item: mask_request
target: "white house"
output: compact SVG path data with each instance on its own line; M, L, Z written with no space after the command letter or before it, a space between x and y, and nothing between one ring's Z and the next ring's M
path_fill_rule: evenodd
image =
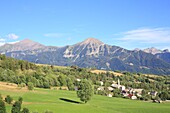
M131 98L132 100L136 100L138 98L136 96L132 96Z
M103 81L100 81L100 85L103 86L104 85Z
M110 97L114 96L111 94L106 95L109 97Z
M107 87L109 91L113 91L114 89L115 88L109 87Z
M82 80L77 78L76 80L79 82Z
M102 91L104 90L104 87L100 87L96 89L99 91L99 90Z

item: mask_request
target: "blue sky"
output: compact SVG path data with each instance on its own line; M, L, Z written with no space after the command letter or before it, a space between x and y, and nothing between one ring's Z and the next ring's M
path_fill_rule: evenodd
M120 46L128 49L141 48L155 47L161 49L170 48L170 1L168 0L1 0L0 5L0 43L1 45L8 42L12 43L18 41L28 38L34 41L47 45L60 46L71 45L84 40L89 37L93 37L98 39L102 41L107 44Z

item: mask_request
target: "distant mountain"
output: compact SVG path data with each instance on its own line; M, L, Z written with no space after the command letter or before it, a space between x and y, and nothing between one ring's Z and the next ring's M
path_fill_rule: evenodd
M163 50L157 49L153 47L152 48L148 48L143 50L144 52L153 54L153 55L161 53L169 53L169 50L167 49Z
M170 63L170 53L168 49L163 50L157 49L153 47L152 48L148 48L143 50L144 52L153 54L154 55L158 58L159 58L165 61L166 62Z
M158 53L162 53L164 51L154 48L153 46L152 48L148 48L143 50L144 52L154 54L154 55Z
M24 39L26 40L23 40L19 42L12 44L6 44L0 47L0 52L6 52L19 51L32 50L44 48L45 46L41 44L28 39Z
M7 55L8 56L13 57L19 59L26 60L32 62L45 64L58 65L67 66L76 65L82 67L94 67L98 69L115 70L127 71L134 72L150 73L157 74L161 74L170 75L170 63L166 60L162 59L162 57L156 55L161 54L157 51L149 51L149 53L146 52L148 51L137 50L131 51L117 46L113 46L105 44L102 42L94 38L89 38L84 41L76 44L63 47L50 47L42 45L36 42L30 41L23 41L19 42L16 44L11 44L9 49L7 46L2 46L0 47L1 53L3 53Z

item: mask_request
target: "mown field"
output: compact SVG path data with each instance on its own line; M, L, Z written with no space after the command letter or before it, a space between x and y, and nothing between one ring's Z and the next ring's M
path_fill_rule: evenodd
M157 103L145 102L141 101L133 100L118 98L112 98L96 95L94 95L91 101L90 101L86 104L81 103L77 97L76 92L72 91L57 90L45 89L39 89L37 88L33 91L29 91L25 89L20 89L12 87L13 88L0 86L0 95L1 93L4 98L6 95L10 95L15 99L13 100L17 100L19 96L23 97L24 101L21 108L25 107L29 108L32 112L44 113L46 110L51 111L54 113L169 113L170 111L170 103L160 103L162 104ZM10 113L11 107L11 105L7 105L7 109L8 113Z

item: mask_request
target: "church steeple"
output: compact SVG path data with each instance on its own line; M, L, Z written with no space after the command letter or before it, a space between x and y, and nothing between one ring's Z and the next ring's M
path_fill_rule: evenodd
M120 87L120 81L118 77L118 87Z

